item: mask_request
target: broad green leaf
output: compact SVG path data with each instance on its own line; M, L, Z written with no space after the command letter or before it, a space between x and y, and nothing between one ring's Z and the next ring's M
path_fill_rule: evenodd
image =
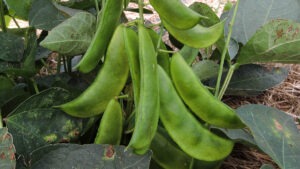
M148 169L149 167L151 156L151 151L149 151L143 155L137 155L133 153L131 149L127 149L123 146L102 145L90 144L83 145L71 144L55 144L46 146L32 152L30 161L32 165L31 165L30 169L44 169L48 168L63 169L73 168L80 169L140 169Z
M8 78L0 75L0 110L1 108L1 107L13 99L18 96L24 95L25 93L24 89L23 87L25 86L17 85L15 86L12 81ZM1 117L0 119L1 121Z
M209 18L210 19L201 19L200 22L201 25L208 27L212 26L217 23L221 21L220 20L219 18L209 5L206 4L201 2L195 2L188 7L200 14Z
M4 19L5 17L5 24L7 27L12 19L10 16L5 15ZM1 25L1 24L0 23L0 25Z
M201 81L203 81L212 78L217 77L219 68L219 64L216 63L216 62L209 60L205 60L198 62L192 65L192 68L194 72Z
M238 10L233 28L232 37L234 39L239 43L246 44L248 41L254 34L257 30L259 28L270 21L270 20L279 18L284 19L288 19L300 22L300 5L299 0L240 0L240 2ZM228 33L228 27L233 15L234 7L230 11L228 17L225 27L225 32L227 36Z
M35 78L36 83L41 87L43 88L47 88L54 87L63 88L67 90L72 91L72 96L77 96L81 94L90 84L95 78L95 74L85 75L79 75L75 77L70 76L68 73L59 73L61 74L50 75L52 76L39 77Z
M23 39L20 37L7 33L0 32L0 60L12 62L17 62L21 61L22 57L23 57L24 45Z
M256 142L258 147L266 153L277 163L280 168L285 169L298 169L300 165L300 133L292 117L281 111L280 110L262 105L246 105L237 109L237 113L241 119L249 128L254 137L255 142Z
M27 33L28 29L32 29L30 27L26 27L24 28L7 28L7 33L15 35L19 37L23 37L22 38L26 36L26 31Z
M66 14L70 16L74 16L75 14L79 12L83 12L83 10L79 10L75 9L60 5L56 3L53 3L54 6L61 12Z
M236 142L241 143L248 145L256 145L256 144L253 137L249 132L244 129L227 129L217 128L217 130L221 130L224 134L232 140Z
M54 87L56 88L50 88L39 93L30 97L20 104L14 111L10 113L10 116L18 114L23 112L26 111L39 108L51 108L52 106L59 105L66 102L70 100L71 98L72 97L70 92L64 89Z
M0 92L4 90L6 90L11 89L14 85L12 80L11 80L7 77L0 75L0 83L1 81L0 86Z
M41 59L46 58L53 52L41 46L38 46L37 51L36 60L40 60Z
M274 167L273 166L268 164L264 164L263 167L262 165L260 169L274 169Z
M67 0L69 1L61 0L56 0L57 2L58 3L64 6L65 6L76 9L88 9L94 7L95 7L95 0ZM100 0L98 0L99 4L101 4Z
M5 61L0 61L0 73L6 73L10 70L16 68L18 65L14 63L4 62Z
M49 34L40 44L40 45L53 51L55 51L65 55L72 56L84 53L87 49L94 35L96 24L96 18L92 14L85 12L80 12L65 21L53 29Z
M200 2L194 2L193 4L188 7L190 8L202 15L207 17L210 19L204 19L200 20L200 24L205 26L207 27L211 26L220 22L220 18L216 15L215 11L208 5L204 3ZM233 57L237 54L239 47L237 43L236 44L234 40L231 40L228 49L228 53L227 57L233 59ZM225 40L224 36L220 36L222 37L216 42L216 46L218 50L222 53L225 45Z
M164 168L181 169L189 169L191 164L193 160L193 158L188 155L179 148L178 147L173 145L167 138L165 138L164 134L159 132L160 130L157 131L151 143L150 149L154 152L153 153L152 158L161 166Z
M29 28L31 29L28 29L25 39L26 39L26 48L24 52L24 56L25 58L23 63L22 70L27 71L30 77L31 76L35 75L36 72L35 67L35 58L37 51L37 41L36 30L33 28Z
M202 161L194 159L193 169L219 169L223 162L223 160L215 161Z
M156 164L158 163L154 161L153 158L152 158L150 162L150 169L165 169L162 167L158 165L160 164Z
M240 64L244 64L256 62L266 62L289 63L300 63L300 23L298 23L288 20L277 19L272 21L265 25L255 33L247 43L242 47L239 55L237 61Z
M38 85L42 87L48 88L55 87L61 87L65 89L66 86L71 79L71 76L69 74L65 73L61 73L59 74L51 75L43 77L36 77L35 80Z
M241 66L238 70L235 71L233 75L225 95L232 95L251 96L258 95L265 91L267 89L269 89L279 84L285 80L287 78L288 74L288 70L285 68L268 68L258 65L252 64L248 64L250 65L245 65Z
M68 115L60 110L48 108L37 108L35 109L29 109L8 117L6 118L6 122L7 126L14 137L14 141L17 151L17 153L26 156L32 151L38 148L51 143L66 142L72 142L77 141L82 131L82 119L75 118Z
M13 143L13 138L11 134L9 133L7 128L0 128L0 168L3 169L14 169L16 166L16 161L15 154L16 150Z
M13 11L15 14L15 16L20 17L22 19L27 20L28 18L28 14L30 9L33 2L37 0L5 0L5 1L7 4L10 10L14 10Z
M54 5L51 0L35 0L33 3L31 8L29 12L29 25L35 27L35 28L49 31L63 21L70 17L69 15L57 9Z
M236 54L237 55L240 48L239 44L238 43L238 42L231 38L229 44L228 51L228 55L229 55L231 60L235 58ZM223 50L222 46L223 47L225 45L225 40L223 40L224 43L221 43L219 40L217 43L218 47ZM221 49L220 51L222 52Z

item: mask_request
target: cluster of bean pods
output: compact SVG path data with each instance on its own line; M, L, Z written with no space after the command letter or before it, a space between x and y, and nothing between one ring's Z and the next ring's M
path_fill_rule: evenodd
M80 95L73 100L58 107L70 115L81 118L87 118L103 114L95 141L96 144L120 144L124 134L124 110L117 98L127 84L132 85L134 106L134 128L132 135L126 144L128 148L132 148L136 154L145 154L150 148L153 152L153 159L163 168L170 169L183 168L191 168L191 164L200 165L214 165L211 163L220 161L230 154L234 145L231 140L215 134L204 123L223 128L243 128L244 124L239 119L234 110L213 96L199 80L180 52L176 52L170 57L168 53L161 52L157 49L167 49L157 33L139 21L135 29L119 22L122 10L123 0L106 0L94 40L80 62L77 67L81 72L85 73L94 69L100 59L105 56L104 64L93 83ZM208 19L182 4L180 0L150 0L150 3L159 14L166 29L178 40L184 44L196 48L207 47L215 43L223 33L224 22L220 22L209 28L198 25L200 19ZM160 121L162 125L158 126Z

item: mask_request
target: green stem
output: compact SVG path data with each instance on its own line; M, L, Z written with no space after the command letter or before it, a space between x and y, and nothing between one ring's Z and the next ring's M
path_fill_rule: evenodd
M156 48L156 56L158 53L161 45L163 33L163 24L161 24L160 27L160 31L158 40Z
M151 24L147 24L147 27L153 28L154 27L161 26L163 24L159 23L149 23Z
M143 25L144 21L143 10L144 4L143 0L138 0L139 10L140 23L142 23Z
M189 166L189 169L193 169L194 165L194 159L193 157Z
M207 89L211 91L215 91L215 88L207 86L205 86Z
M233 74L234 72L239 66L238 64L233 64L235 65L231 65L229 70L228 72L225 80L218 96L218 98L220 101L225 93L226 89L227 89L230 82Z
M58 54L57 63L57 73L58 75L61 71L61 54Z
M129 95L127 94L125 95L115 96L115 99L124 99L129 98Z
M95 0L95 4L97 13L98 14L100 10L99 7L99 5L98 0ZM105 0L103 0L103 1L104 1Z
M0 129L3 128L3 124L2 119L3 121L2 117L1 113L2 113L0 108Z
M62 57L63 59L64 72L67 72L68 71L67 67L67 63L65 62L67 62L65 58L65 56Z
M14 16L11 16L11 17L18 28L21 28Z
M0 0L0 18L1 28L3 32L7 32L6 23L5 22L4 11L4 7L3 2L4 1Z
M220 97L219 93L220 91L220 85L223 71L224 63L227 51L228 51L228 48L232 33L232 31L236 16L239 4L239 1L241 0L237 0L236 4L232 18L232 19L229 24L229 30L226 41L224 48L222 52L220 67L219 69L217 82L216 87L215 95L216 97Z
M72 59L73 58L66 56L68 66L67 64L68 72L69 73L73 72L72 71Z
M126 23L123 23L127 26L133 26L137 25L138 21L137 20L133 20L131 21L130 21Z
M49 68L47 64L44 59L39 60L41 61L43 65L47 70L48 72Z
M161 52L174 54L176 51L172 51L161 49L157 50L160 52Z
M105 7L106 0L102 0L101 3L101 7L103 10L104 5Z
M39 90L37 84L34 79L31 78L30 81L31 81L34 88L36 94L40 93L39 92Z

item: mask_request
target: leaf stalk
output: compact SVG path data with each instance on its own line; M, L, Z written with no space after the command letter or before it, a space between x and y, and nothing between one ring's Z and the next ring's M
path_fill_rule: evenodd
M219 98L223 98L221 97L224 95L220 94L220 87L223 71L224 67L224 63L226 55L226 54L228 50L229 45L232 34L233 27L235 20L239 4L240 0L237 0L234 10L234 12L231 20L229 24L229 29L227 37L224 48L222 52L220 66L218 74L218 77L216 87L215 96ZM226 92L224 91L228 88L224 84L221 90L221 91ZM226 77L226 80L227 78L230 82L231 76L230 79ZM228 73L227 76L230 76ZM229 63L230 65L230 62ZM233 75L233 72L232 73Z

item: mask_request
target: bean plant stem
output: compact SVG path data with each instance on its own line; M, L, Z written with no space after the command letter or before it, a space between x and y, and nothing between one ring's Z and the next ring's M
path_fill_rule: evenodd
M142 23L144 23L143 10L144 4L143 0L138 0L139 10L140 23L144 24Z
M68 56L66 56L67 62L68 66L67 64L68 72L69 73L73 72L72 71L72 58Z
M36 94L40 93L39 92L39 90L37 84L33 78L30 78L30 80L34 88Z
M125 99L129 98L129 95L128 94L124 95L116 96L115 99Z
M98 15L100 11L99 6L98 0L95 0L95 4L97 13ZM103 1L104 1L105 0L103 0Z
M4 11L4 7L3 2L4 1L0 0L0 20L1 28L3 32L7 32L6 23L5 22Z
M163 26L161 23L160 27L160 31L158 40L156 48L156 55L158 55L160 47L162 46L160 45L162 40L163 32Z
M193 169L194 165L194 158L192 158L191 161L189 168L189 169Z
M0 129L3 128L3 124L2 119L3 121L2 117L1 113L2 113L0 108Z
M172 51L161 49L157 50L160 52L161 52L174 54L175 52L176 51Z
M65 56L61 57L63 58L63 62L64 70L66 73L68 69L67 70L67 65L66 61L67 63Z
M228 72L225 80L218 96L218 99L221 100L223 96L224 95L227 88L229 84L233 74L236 69L237 69L238 65L239 64L233 64L235 65L231 65L229 70Z
M58 54L57 63L57 74L61 73L61 54Z
M226 41L224 48L222 52L220 66L218 74L218 77L216 87L215 96L219 98L220 98L220 93L219 95L220 90L220 86L222 76L226 54L228 50L230 39L231 39L232 31L236 16L240 0L237 0L233 15L231 20L229 24L229 30ZM227 90L225 89L221 89L222 90ZM225 87L224 84L223 87Z
M14 22L17 27L17 28L21 28L14 16L10 16Z

